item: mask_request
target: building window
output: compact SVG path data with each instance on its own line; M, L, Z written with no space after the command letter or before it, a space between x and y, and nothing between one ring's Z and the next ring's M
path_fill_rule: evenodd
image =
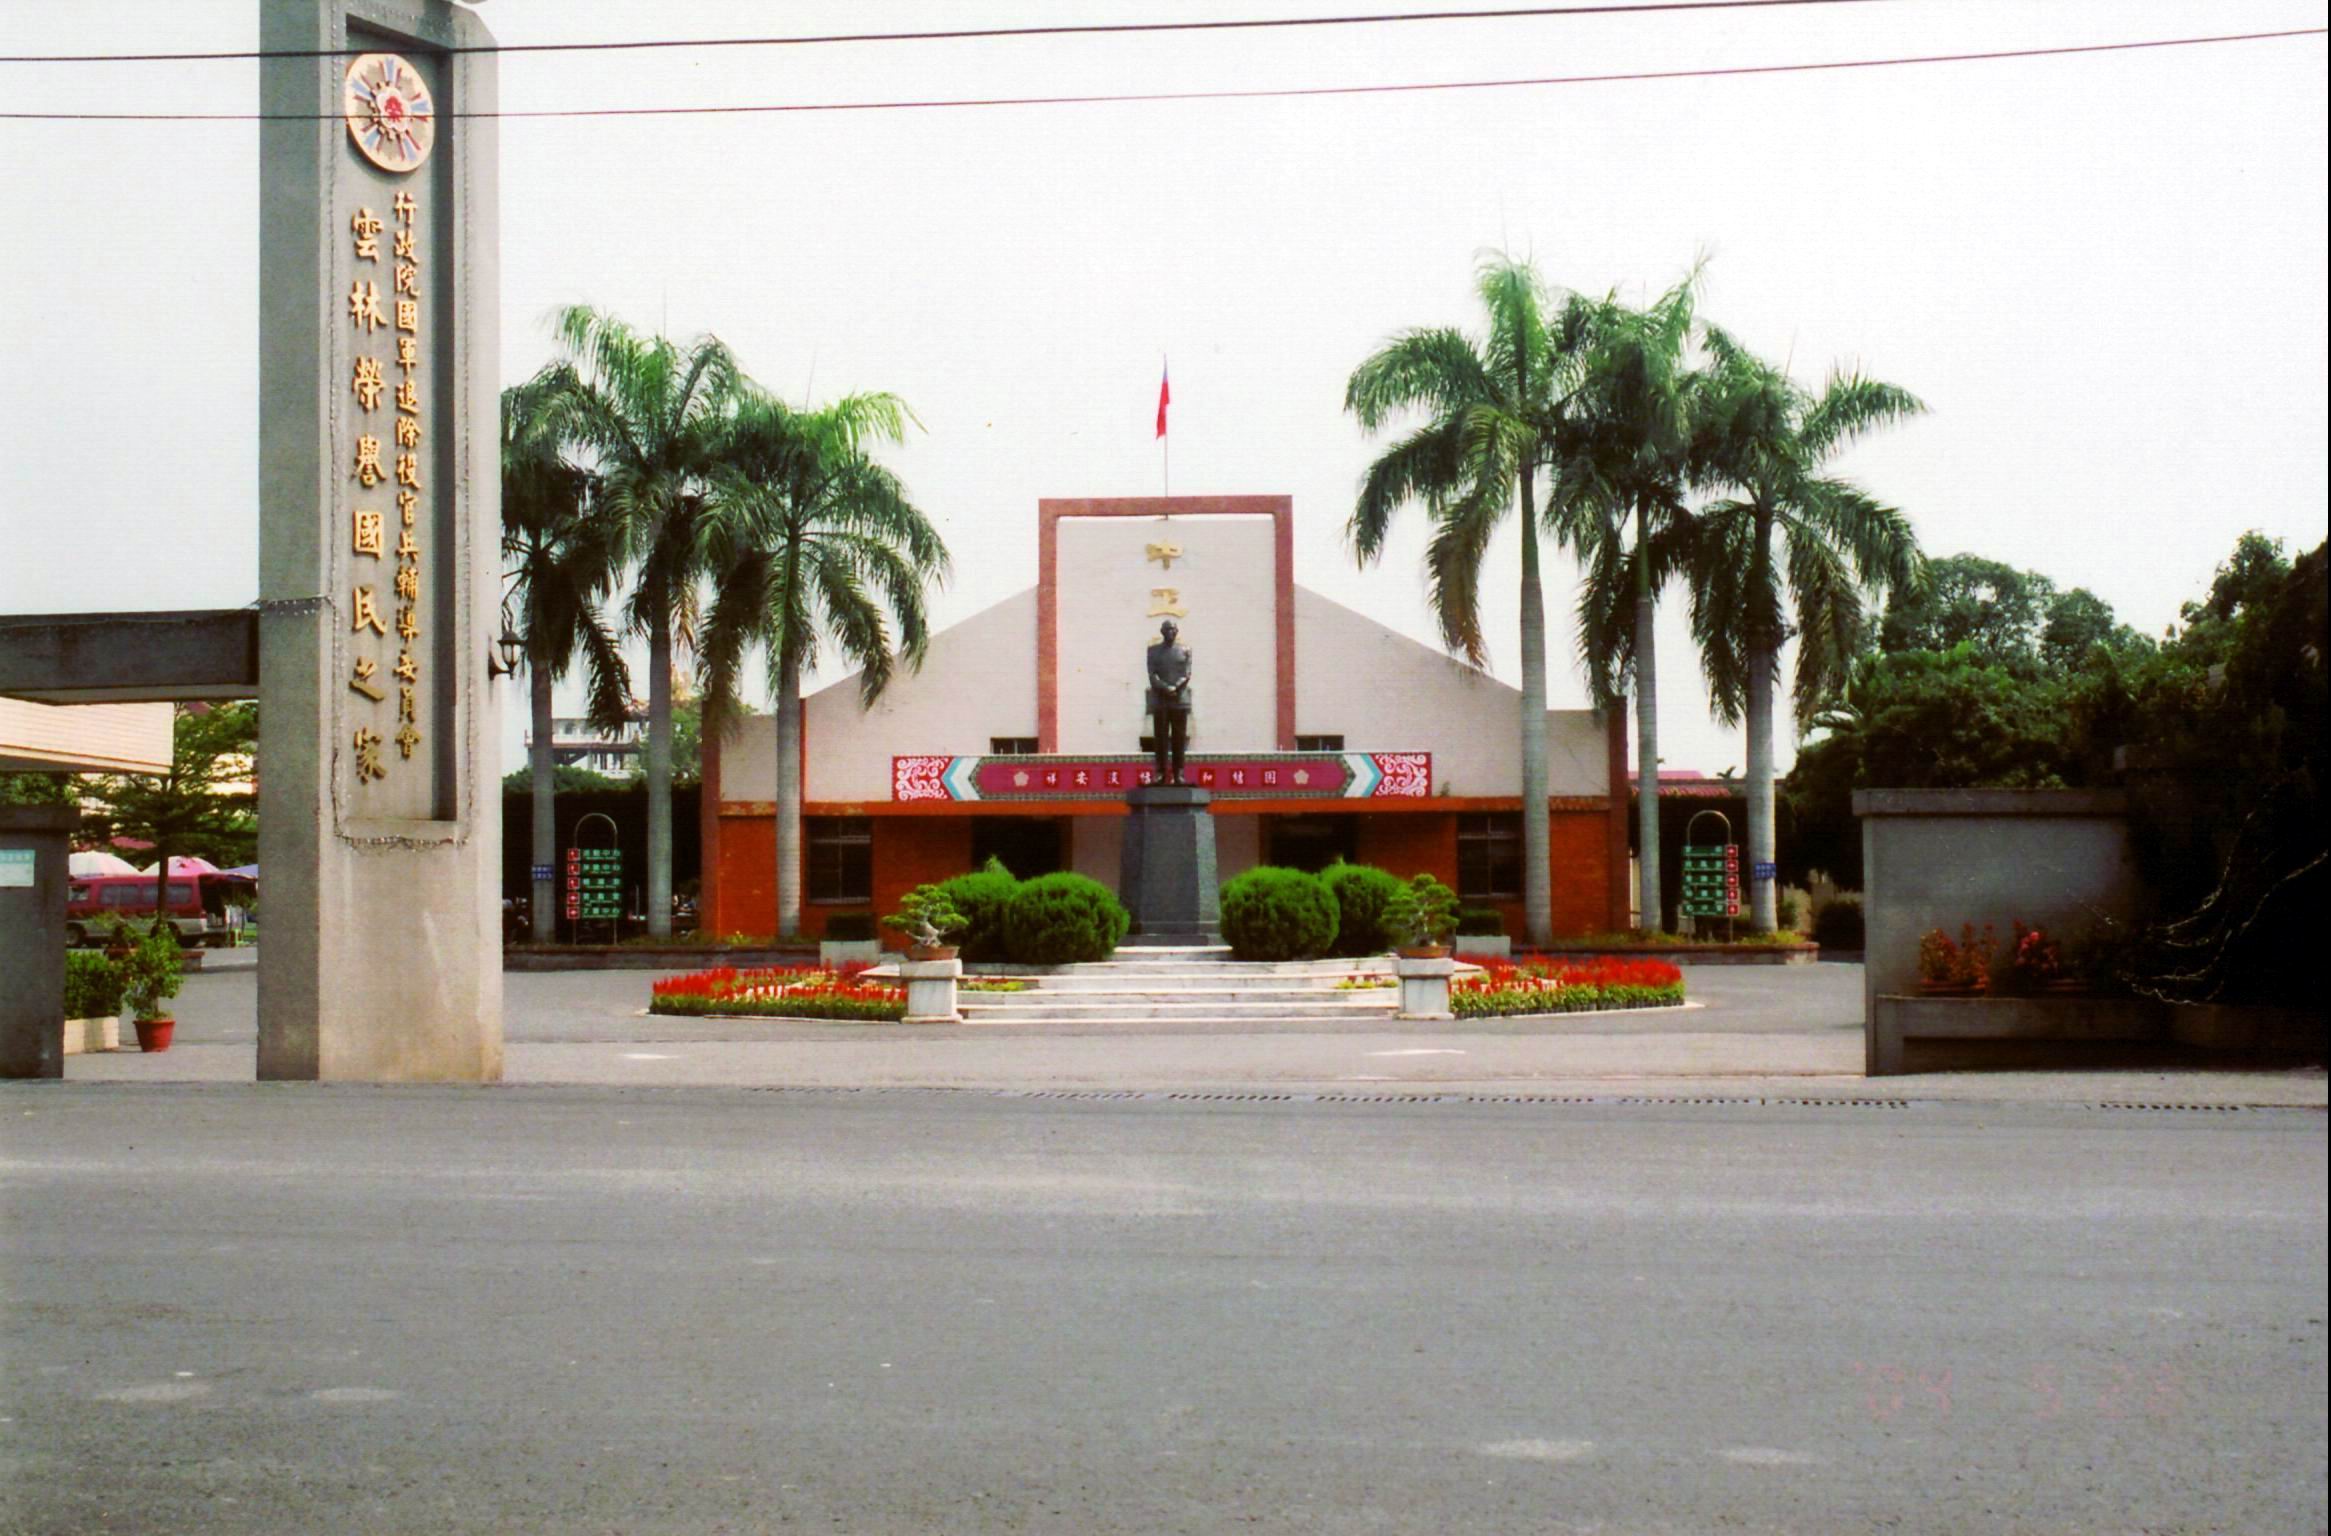
M1298 734L1295 739L1297 752L1341 752L1345 750L1343 734Z
M1358 817L1346 815L1294 815L1269 817L1265 823L1267 863L1312 872L1321 871L1337 861L1356 861Z
M1034 737L998 736L990 739L990 755L1036 755L1039 751L1039 739Z
M1457 888L1460 899L1469 902L1520 899L1522 880L1522 818L1518 813L1460 814L1457 826Z
M862 817L804 817L806 899L812 902L863 903L872 900L871 857L871 819Z
M1017 878L1025 880L1064 869L1063 822L1057 817L994 816L974 818L972 829L972 868L984 868L989 857L997 858Z

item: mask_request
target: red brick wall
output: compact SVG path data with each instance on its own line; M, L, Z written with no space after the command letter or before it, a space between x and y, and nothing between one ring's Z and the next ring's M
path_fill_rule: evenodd
M1609 915L1608 818L1604 811L1554 809L1550 814L1549 848L1553 930L1558 935L1604 931L1613 926ZM1384 814L1361 818L1357 858L1405 878L1423 870L1452 885L1457 882L1455 816L1432 814ZM1528 932L1523 902L1495 903L1504 914L1508 932L1518 937Z
M1606 811L1556 808L1549 814L1553 928L1557 935L1604 931L1620 925L1610 912L1609 820ZM873 817L873 915L894 911L899 897L918 884L945 879L971 868L973 817L961 815ZM774 818L767 813L723 815L718 840L718 890L706 915L718 914L716 931L766 935L774 931ZM1403 812L1361 817L1356 857L1405 878L1423 870L1454 886L1456 879L1455 814ZM804 904L804 935L821 937L828 915L860 908ZM1512 935L1526 935L1524 906L1519 901L1499 904Z
M873 820L872 869L873 897L866 906L803 903L802 924L804 937L822 938L827 919L835 913L869 911L877 918L896 909L898 898L914 886L960 874L971 868L971 820L963 817L878 817ZM723 816L718 846L719 887L716 908L721 931L767 936L775 930L774 817L768 813Z
M1360 817L1356 851L1357 861L1377 866L1404 880L1424 871L1453 886L1455 880L1455 816L1447 814L1384 814Z

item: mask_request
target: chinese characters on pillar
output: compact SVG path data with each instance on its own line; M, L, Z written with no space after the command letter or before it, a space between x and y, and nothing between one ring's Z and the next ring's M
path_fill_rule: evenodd
M351 666L346 686L359 700L351 738L358 784L382 780L413 759L422 741L420 700L424 538L428 530L421 517L427 424L422 351L425 339L421 275L420 203L408 189L395 192L385 220L374 207L359 207L350 220L354 272L346 305L356 347L349 382L355 424L348 471L356 491L348 514Z
M1186 618L1188 610L1184 605L1179 587L1160 587L1150 588L1150 603L1146 617ZM1146 543L1144 551L1144 560L1158 563L1163 570L1170 572L1176 559L1182 558L1184 551L1179 545L1165 541Z

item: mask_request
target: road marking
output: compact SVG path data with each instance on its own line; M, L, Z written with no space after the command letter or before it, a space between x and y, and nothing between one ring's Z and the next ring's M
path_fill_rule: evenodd
M1596 1444L1588 1440L1521 1439L1487 1444L1477 1448L1479 1454L1495 1457L1553 1462L1574 1462L1591 1458Z
M673 1055L666 1054L639 1052L633 1052L624 1054L624 1059L639 1061L655 1061L676 1059Z
M336 1404L366 1404L384 1402L398 1398L401 1394L391 1390L369 1387L354 1386L321 1389L308 1394L313 1401Z
M1367 1052L1370 1057L1407 1057L1445 1055L1464 1055L1469 1053L1465 1050L1450 1048L1408 1048Z
M211 1388L206 1384L196 1382L173 1381L122 1388L93 1394L98 1401L129 1403L173 1403L189 1401L210 1394Z
M1737 1464L1767 1467L1785 1467L1818 1465L1821 1459L1811 1454L1767 1447L1731 1447L1720 1450L1718 1454L1727 1460Z

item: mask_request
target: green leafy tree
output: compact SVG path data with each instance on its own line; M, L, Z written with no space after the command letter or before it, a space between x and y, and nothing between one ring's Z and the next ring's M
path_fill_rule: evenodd
M256 850L254 759L257 743L257 704L178 705L173 718L173 754L169 770L159 775L106 775L82 779L86 797L80 836L100 846L122 837L149 844L156 863L156 907L167 909L168 860L177 856L199 857L225 868L252 863Z
M1922 576L1916 538L1905 517L1852 483L1824 473L1826 461L1864 433L1922 412L1924 406L1905 390L1855 373L1834 372L1817 396L1713 325L1704 332L1713 364L1701 402L1704 448L1711 473L1733 493L1702 508L1691 618L1716 716L1724 724L1745 720L1747 840L1751 869L1776 862L1773 734L1774 690L1781 647L1793 634L1797 642L1795 697L1800 722L1842 686L1864 631L1863 592L1914 589ZM1768 933L1778 926L1775 880L1751 878L1751 929Z
M555 773L553 683L581 659L588 687L590 718L602 727L619 728L629 707L629 672L600 606L619 577L625 528L594 501L593 476L569 460L565 449L584 404L573 368L560 362L504 392L501 402L502 550L515 621L524 639L530 687L530 764L532 863L542 869L556 864L555 794L566 786ZM531 905L532 934L538 943L553 939L557 906L553 881L536 880Z
M559 795L604 791L621 791L630 782L575 765L561 764L554 766L552 773L552 792ZM502 782L505 792L533 794L537 789L532 767L517 769L505 776ZM550 862L539 857L536 862Z
M2153 642L2117 620L2111 605L2085 588L2077 587L2053 596L2047 603L2037 648L2040 664L2047 670L2060 675L2084 664L2097 647L2120 653L2150 652Z
M861 704L872 704L901 667L919 667L930 636L924 595L950 573L949 557L941 539L897 475L871 457L871 446L902 443L914 416L894 394L855 394L815 411L794 411L763 391L742 391L722 445L704 543L714 588L699 647L709 728L723 731L735 715L737 686L745 657L757 647L769 656L775 703L777 814L775 849L778 933L790 937L801 931L801 682L827 638L858 671Z
M1559 531L1547 517L1557 501L1540 502L1539 481L1560 459L1566 400L1577 379L1589 305L1553 294L1529 264L1500 254L1482 260L1475 279L1487 326L1478 340L1450 327L1400 332L1358 366L1348 381L1344 405L1372 435L1412 412L1424 415L1423 423L1387 448L1367 469L1346 533L1361 566L1380 558L1395 513L1413 503L1432 525L1426 558L1428 593L1445 645L1477 666L1485 660L1478 599L1490 542L1510 511L1520 532L1520 734L1525 908L1530 939L1543 944L1552 938L1546 726L1546 636L1539 538Z
M648 639L648 732L644 755L648 800L646 896L650 934L667 937L671 930L672 846L673 665L676 642L691 634L697 617L698 581L703 576L706 493L725 441L740 377L727 346L709 335L682 346L662 337L643 336L615 317L582 305L558 311L554 324L576 376L568 437L596 479L595 509L621 527L623 559L636 578L625 612L632 630Z
M2040 638L2056 595L2053 582L2046 576L1971 554L1960 554L1927 561L1925 584L1894 591L1878 631L1880 648L1888 652L1919 651L1943 652L1966 643L1981 662L2031 669L2038 664Z

